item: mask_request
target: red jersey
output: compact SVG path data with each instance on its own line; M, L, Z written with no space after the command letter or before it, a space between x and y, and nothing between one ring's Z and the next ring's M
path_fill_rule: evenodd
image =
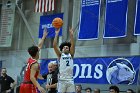
M38 61L32 58L29 58L28 60L26 69L24 75L24 79L25 83L27 81L32 81L30 80L30 76L31 70L30 72L31 68L31 65L37 62ZM39 73L39 71L37 71L34 77L37 79L37 77ZM39 67L38 68L39 70Z

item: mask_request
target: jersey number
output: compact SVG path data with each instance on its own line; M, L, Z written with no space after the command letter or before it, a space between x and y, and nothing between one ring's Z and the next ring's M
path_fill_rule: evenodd
M70 66L69 63L68 59L66 62L66 66Z
M26 72L28 70L29 62L26 67Z

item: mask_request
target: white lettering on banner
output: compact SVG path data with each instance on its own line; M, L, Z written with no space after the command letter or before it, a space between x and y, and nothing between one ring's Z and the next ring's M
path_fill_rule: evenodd
M102 77L103 75L102 71L103 69L103 65L99 64L98 63L95 67L94 78L98 79Z
M92 78L91 73L91 65L89 64L81 64L82 68L81 72L81 76L78 77L80 78ZM88 72L86 77L84 74L85 74L85 69L88 68Z
M82 3L82 7L88 6L99 5L99 0L83 0Z
M93 77L97 79L101 78L103 75L103 71L102 73L103 67L103 65L101 64L97 64L94 69L96 70L91 69L93 68L91 64L85 64L77 65L79 64L74 64L74 66L76 69L74 76L74 78L78 78L76 77L80 78L93 78ZM92 75L92 71L96 71L94 73L94 75ZM80 69L81 69L81 70L80 71ZM79 77L78 76L79 74Z
M108 3L120 2L122 2L122 0L108 0Z
M79 65L78 64L74 64L74 65L76 68L75 74L73 78L76 78L78 75L80 71Z
M44 24L43 26L42 24L42 29L47 28L53 28L52 24Z

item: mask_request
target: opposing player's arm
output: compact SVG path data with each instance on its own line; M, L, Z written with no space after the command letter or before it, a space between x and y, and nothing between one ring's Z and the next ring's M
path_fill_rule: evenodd
M58 57L59 59L61 55L61 53L57 45L58 37L58 35L60 31L60 29L56 29L55 34L54 41L53 42L53 46L54 50Z
M35 77L34 77L36 73L38 70L38 63L35 63L31 65L31 68L30 79L32 82L37 88L41 86L40 85L37 81Z
M32 82L38 89L41 93L45 93L46 92L40 85L37 81L35 77L34 77L36 73L38 70L38 63L35 63L31 65L31 69L29 70L31 70L30 75L30 79Z
M72 28L69 28L70 38L71 47L70 48L70 53L72 56L73 57L74 57L75 49L74 38L73 34L74 36L74 32Z
M41 40L38 45L38 48L41 49L43 45L45 39L48 34L47 29L48 28L44 28L43 36Z

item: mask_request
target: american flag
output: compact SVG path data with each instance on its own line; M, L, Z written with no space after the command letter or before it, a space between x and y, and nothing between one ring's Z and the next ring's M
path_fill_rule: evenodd
M35 0L35 12L44 12L53 11L54 9L54 0Z

